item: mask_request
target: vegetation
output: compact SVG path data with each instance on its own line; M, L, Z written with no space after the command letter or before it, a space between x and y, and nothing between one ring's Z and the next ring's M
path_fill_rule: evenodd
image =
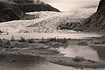
M78 44L76 45L80 44L78 45L87 45L94 44L94 42L104 41L104 40L103 36L102 38L98 38L84 39L71 39L61 38L57 38L43 39L45 38L39 39L26 39L22 37L18 40L16 40L14 41L15 38L14 37L13 35L11 38L11 40L4 39L0 39L0 43L3 45L0 46L0 50L4 48L5 49L4 52L7 53L8 56L8 52L10 54L23 55L21 54L25 55L36 56L36 55L38 56L43 55L43 57L49 61L50 62L51 62L62 65L75 67L79 68L77 67L86 68L101 68L105 67L105 63L103 63L91 60L88 60L83 57L77 56L73 58L69 57L61 56L64 54L60 54L60 52L56 49L54 48L64 47L66 44L68 47L68 43L70 45ZM1 57L5 57L1 51L0 55ZM50 56L52 57L49 57ZM60 56L62 57L59 57Z
M34 39L28 39L28 43L34 43Z
M15 39L13 35L12 34L11 41L15 41Z
M67 39L65 38L51 38L47 40L49 41L47 42L56 42L67 43Z
M8 45L11 45L11 43L8 39L7 42L4 44Z
M77 57L73 58L73 61L78 62L85 61L86 59L82 57L76 56Z
M72 30L72 29L77 27L80 26L80 22L70 22L65 24L61 24L56 28L63 30L64 29L68 30Z
M18 39L18 42L25 42L26 41L25 38L21 37L19 41Z
M105 44L105 40L104 39L102 40L101 41L99 40L94 41L94 44Z

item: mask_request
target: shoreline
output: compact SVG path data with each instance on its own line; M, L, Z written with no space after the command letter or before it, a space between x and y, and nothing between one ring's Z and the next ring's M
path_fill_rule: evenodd
M49 59L48 60L48 61L53 63L61 65L68 66L76 68L82 68L80 69L87 68L93 68L94 69L99 68L97 69L101 68L105 68L105 63L100 62L96 61L90 60L85 59L84 61L80 61L80 62L73 61L73 58L71 57L72 58L68 57L53 57Z
M10 56L9 61L14 61L16 60L12 59L11 58L16 56L17 58L21 56L21 57L25 57L27 59L28 58L29 61L30 59L28 57L32 57L36 58L37 57L39 59L44 59L45 61L60 65L73 67L76 68L82 68L80 69L87 68L91 68L96 69L105 68L105 63L103 62L96 61L84 59L83 61L76 61L72 60L75 58L70 57L66 57L60 54L54 55L45 55L41 54L43 55L39 54L32 55L28 54L29 55L25 54L27 55L21 54L17 54L16 52L14 53L5 53L4 57L5 55ZM22 60L20 58L17 60Z

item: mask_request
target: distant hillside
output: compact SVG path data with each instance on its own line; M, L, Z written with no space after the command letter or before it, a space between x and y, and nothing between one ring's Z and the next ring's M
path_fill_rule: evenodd
M53 7L48 4L46 4L39 0L0 0L0 22L12 21L13 20L27 19L28 16L28 19L32 19L30 18L36 19L34 18L32 17L34 16L30 17L27 15L24 14L27 12L42 11L54 11L59 12L59 10Z
M25 12L29 12L42 11L52 11L61 12L59 10L51 6L52 5L41 3L43 4L11 4L12 6L17 7L21 10Z
M59 29L62 30L62 29L66 29L66 30L76 30L76 31L81 31L81 28L80 27L81 27L81 25L83 25L83 23L85 23L86 20L87 20L89 17L92 16L92 15L95 12L95 8L84 8L84 9L74 10L74 11L72 11L73 13L72 16L70 16L68 20L65 20L66 22L64 22L63 23L58 25L58 27L57 28ZM78 20L80 20L79 22ZM69 21L68 23L67 21ZM72 22L71 19L72 19ZM76 19L78 19L76 20ZM71 12L70 12L71 13ZM72 17L72 18L71 18ZM72 18L73 18L73 19ZM62 21L62 20L61 21Z
M99 32L104 33L105 31L105 0L101 0L98 7L97 11L94 13L89 17L84 20L85 21L81 23L79 22L74 22L61 25L59 25L59 28L62 29L74 30L78 31L89 32ZM84 12L84 11L83 10L83 12ZM77 13L77 15L78 15L78 14Z
M40 11L52 11L61 12L59 10L55 8L50 5L43 2L39 0L0 0L2 1L9 4L14 7L16 7L25 12L29 12Z
M13 20L17 20L21 19L24 13L22 11L15 7L13 7L6 3L2 2L0 2L0 22L9 21Z

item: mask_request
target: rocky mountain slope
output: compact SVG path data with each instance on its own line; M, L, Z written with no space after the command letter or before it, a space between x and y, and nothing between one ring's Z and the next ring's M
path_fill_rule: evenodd
M6 3L2 2L0 2L0 22L6 21L17 20L21 19L24 13L22 11L15 7L13 7Z
M35 15L33 16L37 19L29 20L20 20L8 22L3 22L5 23L0 24L0 30L9 32L13 32L14 34L14 32L27 33L32 33L39 32L37 33L45 32L43 33L49 32L53 32L59 29L59 28L58 26L62 24L70 23L75 22L79 22L80 24L84 22L84 20L93 14L94 9L93 8L91 9L81 9L68 12L48 12L50 11L42 12L43 11L39 12L35 12L25 13L28 15Z
M59 10L53 7L48 4L46 4L38 0L34 1L36 0L0 0L0 22L3 22L15 20L25 19L29 16L25 15L26 12L41 11L54 11L59 12Z
M85 21L81 26L80 25L78 29L77 27L77 30L80 29L83 31L87 31L98 32L105 32L105 0L101 0L98 7L97 12L95 13L87 19Z
M40 11L52 11L61 12L59 10L55 8L50 5L43 2L39 0L0 0L1 1L2 1L9 4L10 5L14 7L16 7L25 12L29 12Z

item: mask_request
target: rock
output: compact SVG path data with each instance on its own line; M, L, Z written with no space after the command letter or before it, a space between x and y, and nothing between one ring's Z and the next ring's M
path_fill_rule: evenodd
M0 22L9 21L14 20L18 20L22 18L23 12L17 8L13 7L6 3L2 2L0 2Z
M61 24L56 28L62 30L64 29L71 30L78 27L80 24L79 22L71 22L69 23Z
M87 19L85 21L80 27L79 25L79 29L81 29L83 31L96 32L105 32L105 0L101 0L98 7L97 12L96 12L91 16ZM78 28L77 29L78 31Z
M105 12L105 0L101 0L98 7L97 12Z
M59 10L53 7L48 4L43 3L42 1L36 0L0 0L0 22L3 22L15 20L26 19L28 16L24 14L27 12L42 11L54 11L59 12Z
M10 4L13 6L17 7L23 11L25 12L29 12L40 11L52 11L61 12L59 10L53 7L48 4L47 4L41 3L43 4Z

